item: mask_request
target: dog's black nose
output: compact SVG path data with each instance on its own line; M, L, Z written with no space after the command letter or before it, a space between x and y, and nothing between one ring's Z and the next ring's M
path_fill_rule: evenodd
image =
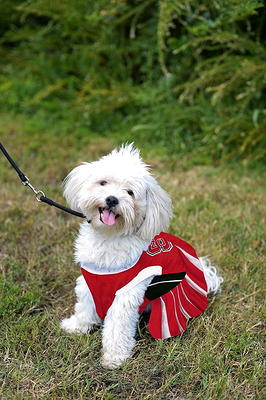
M119 200L114 196L108 196L105 200L108 207L114 207L119 204Z

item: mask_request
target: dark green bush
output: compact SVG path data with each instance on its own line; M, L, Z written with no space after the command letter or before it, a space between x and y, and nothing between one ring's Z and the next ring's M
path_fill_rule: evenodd
M201 160L210 157L215 160L223 158L239 158L260 159L265 156L266 134L265 85L266 81L265 8L263 1L249 0L216 0L211 2L170 0L98 0L92 1L74 0L31 0L24 2L17 0L0 2L1 47L0 51L2 72L0 83L1 105L11 110L33 114L42 109L61 118L68 118L69 109L79 122L105 134L108 130L115 131L117 124L123 125L123 130L129 132L120 139L137 139L145 134L146 142L166 147L169 153L191 152Z

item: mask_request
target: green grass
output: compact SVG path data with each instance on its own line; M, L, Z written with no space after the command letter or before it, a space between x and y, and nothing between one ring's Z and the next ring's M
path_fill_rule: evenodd
M174 216L169 231L187 240L196 248L199 255L210 255L214 263L219 266L225 279L222 293L210 301L210 305L204 315L192 320L184 336L165 341L154 341L143 326L138 330L138 342L132 359L119 369L112 371L104 370L100 365L101 331L96 329L91 335L70 336L60 330L59 321L72 312L74 303L74 281L80 271L72 260L72 245L80 220L35 201L30 191L21 185L15 173L4 159L0 158L1 258L1 304L0 308L1 351L0 358L1 384L0 397L4 399L69 399L114 400L118 399L141 400L217 400L263 399L263 349L262 338L264 305L263 285L265 266L265 190L266 172L260 167L251 169L242 164L233 163L221 166L193 166L194 160L168 156L160 146L150 148L144 137L139 137L138 144L144 151L145 160L153 166L154 173L171 195L174 203ZM86 134L74 126L71 134L60 134L60 127L47 128L25 118L1 115L0 130L1 140L35 186L43 189L48 197L63 203L60 185L66 173L80 161L93 160L112 149L122 138L103 138L90 131Z

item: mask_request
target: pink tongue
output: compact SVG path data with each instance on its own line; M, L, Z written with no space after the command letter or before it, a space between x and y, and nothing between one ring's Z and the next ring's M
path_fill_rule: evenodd
M109 226L114 225L116 221L115 220L115 216L116 216L112 211L108 210L104 210L101 215L101 220L102 218L103 223Z

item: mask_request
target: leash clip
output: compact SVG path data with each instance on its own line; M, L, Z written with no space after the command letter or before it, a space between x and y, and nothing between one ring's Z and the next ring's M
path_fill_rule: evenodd
M0 149L9 162L15 170L24 186L28 186L34 193L36 197L37 201L45 203L55 207L73 215L77 216L81 218L86 218L86 216L81 213L61 205L46 197L43 191L39 190L38 190L31 184L29 179L19 168L14 161L10 156L4 146L0 143Z
M30 182L29 178L25 175L26 179L26 181L22 181L22 183L24 186L28 186L34 193L37 201L41 202L41 197L44 196L45 198L45 195L43 191L39 190L36 189Z

